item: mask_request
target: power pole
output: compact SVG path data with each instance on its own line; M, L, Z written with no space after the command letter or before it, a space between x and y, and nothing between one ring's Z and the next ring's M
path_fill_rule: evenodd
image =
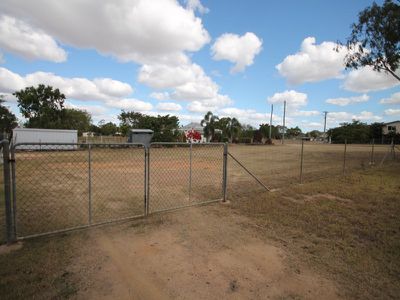
M283 127L282 140L282 144L284 144L285 134L285 124L286 108L286 99L284 102L283 120Z
M273 109L273 104L271 104L271 108L270 121L269 134L269 138L271 141L272 137L272 125Z
M324 112L324 132L323 136L324 138L324 142L326 142L326 124L328 111L324 111L323 114Z

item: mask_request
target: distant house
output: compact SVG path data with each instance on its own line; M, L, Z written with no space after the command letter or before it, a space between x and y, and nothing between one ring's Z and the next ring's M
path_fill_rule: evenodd
M398 134L400 133L400 121L398 120L399 121L387 122L389 123L384 123L382 127L382 131L383 135L386 135L391 133Z
M200 141L201 143L206 142L206 138L204 136L204 132L203 128L200 123L192 122L188 124L179 128L178 130L182 132L187 136L190 131L194 130L200 133L201 135L201 139Z

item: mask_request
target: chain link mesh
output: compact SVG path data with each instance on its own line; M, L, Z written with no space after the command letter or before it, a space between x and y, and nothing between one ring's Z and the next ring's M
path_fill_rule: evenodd
M144 175L145 151L143 147L131 146L93 146L91 149L91 171L92 197L92 219L94 223L103 222L112 220L137 216L144 214Z
M16 216L16 224L18 236L28 236L62 230L141 215L144 213L144 185L145 154L143 146L121 145L80 145L25 145L17 146L15 150L15 168L16 176L15 181L17 205Z
M170 144L156 143L151 145L150 152L150 168L149 191L150 204L149 207L150 212L162 211L214 200L222 199L223 161L223 144Z

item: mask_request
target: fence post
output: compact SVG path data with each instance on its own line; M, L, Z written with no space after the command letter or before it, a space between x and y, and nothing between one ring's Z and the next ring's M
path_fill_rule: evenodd
M190 140L190 145L189 162L189 202L191 201L191 197L192 183L192 140Z
M300 184L302 183L303 171L303 161L304 145L304 141L302 138L301 149L301 155L300 170L300 180L299 178Z
M89 194L88 205L88 209L89 225L93 224L92 223L92 177L91 158L91 145L89 142L88 147L88 188Z
M395 160L395 154L394 143L394 139L392 136L391 143L391 149L392 159Z
M372 142L371 156L370 163L372 165L374 165L374 150L375 140L373 137Z
M227 172L228 154L228 144L226 143L224 144L223 159L223 202L226 202L227 198Z
M345 139L344 149L343 162L343 174L345 174L346 163L346 159L347 145L347 139Z
M147 216L149 213L149 204L150 200L149 196L150 192L150 151L151 145L146 145L144 149L145 153L145 160L144 189L144 216Z
M13 216L11 200L11 190L10 169L10 165L9 140L2 140L3 156L3 167L4 185L5 207L6 227L6 231L7 245L16 241L16 237L13 225Z

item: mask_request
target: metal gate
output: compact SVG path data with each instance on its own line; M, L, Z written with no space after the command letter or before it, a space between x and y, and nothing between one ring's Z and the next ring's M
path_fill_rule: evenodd
M3 141L4 167L4 194L6 201L5 224L7 235L7 241L59 232L144 216L150 213L163 211L220 200L225 197L226 187L226 160L227 149L225 144L152 143L148 149L142 144L67 144L54 143L40 144L17 144L11 147L11 155L8 154L8 141Z
M217 201L224 198L225 191L224 187L226 178L224 168L226 165L224 158L224 153L227 145L219 143L196 144L180 143L152 143L150 146L149 178L148 182L149 188L149 213L171 210L193 205Z

